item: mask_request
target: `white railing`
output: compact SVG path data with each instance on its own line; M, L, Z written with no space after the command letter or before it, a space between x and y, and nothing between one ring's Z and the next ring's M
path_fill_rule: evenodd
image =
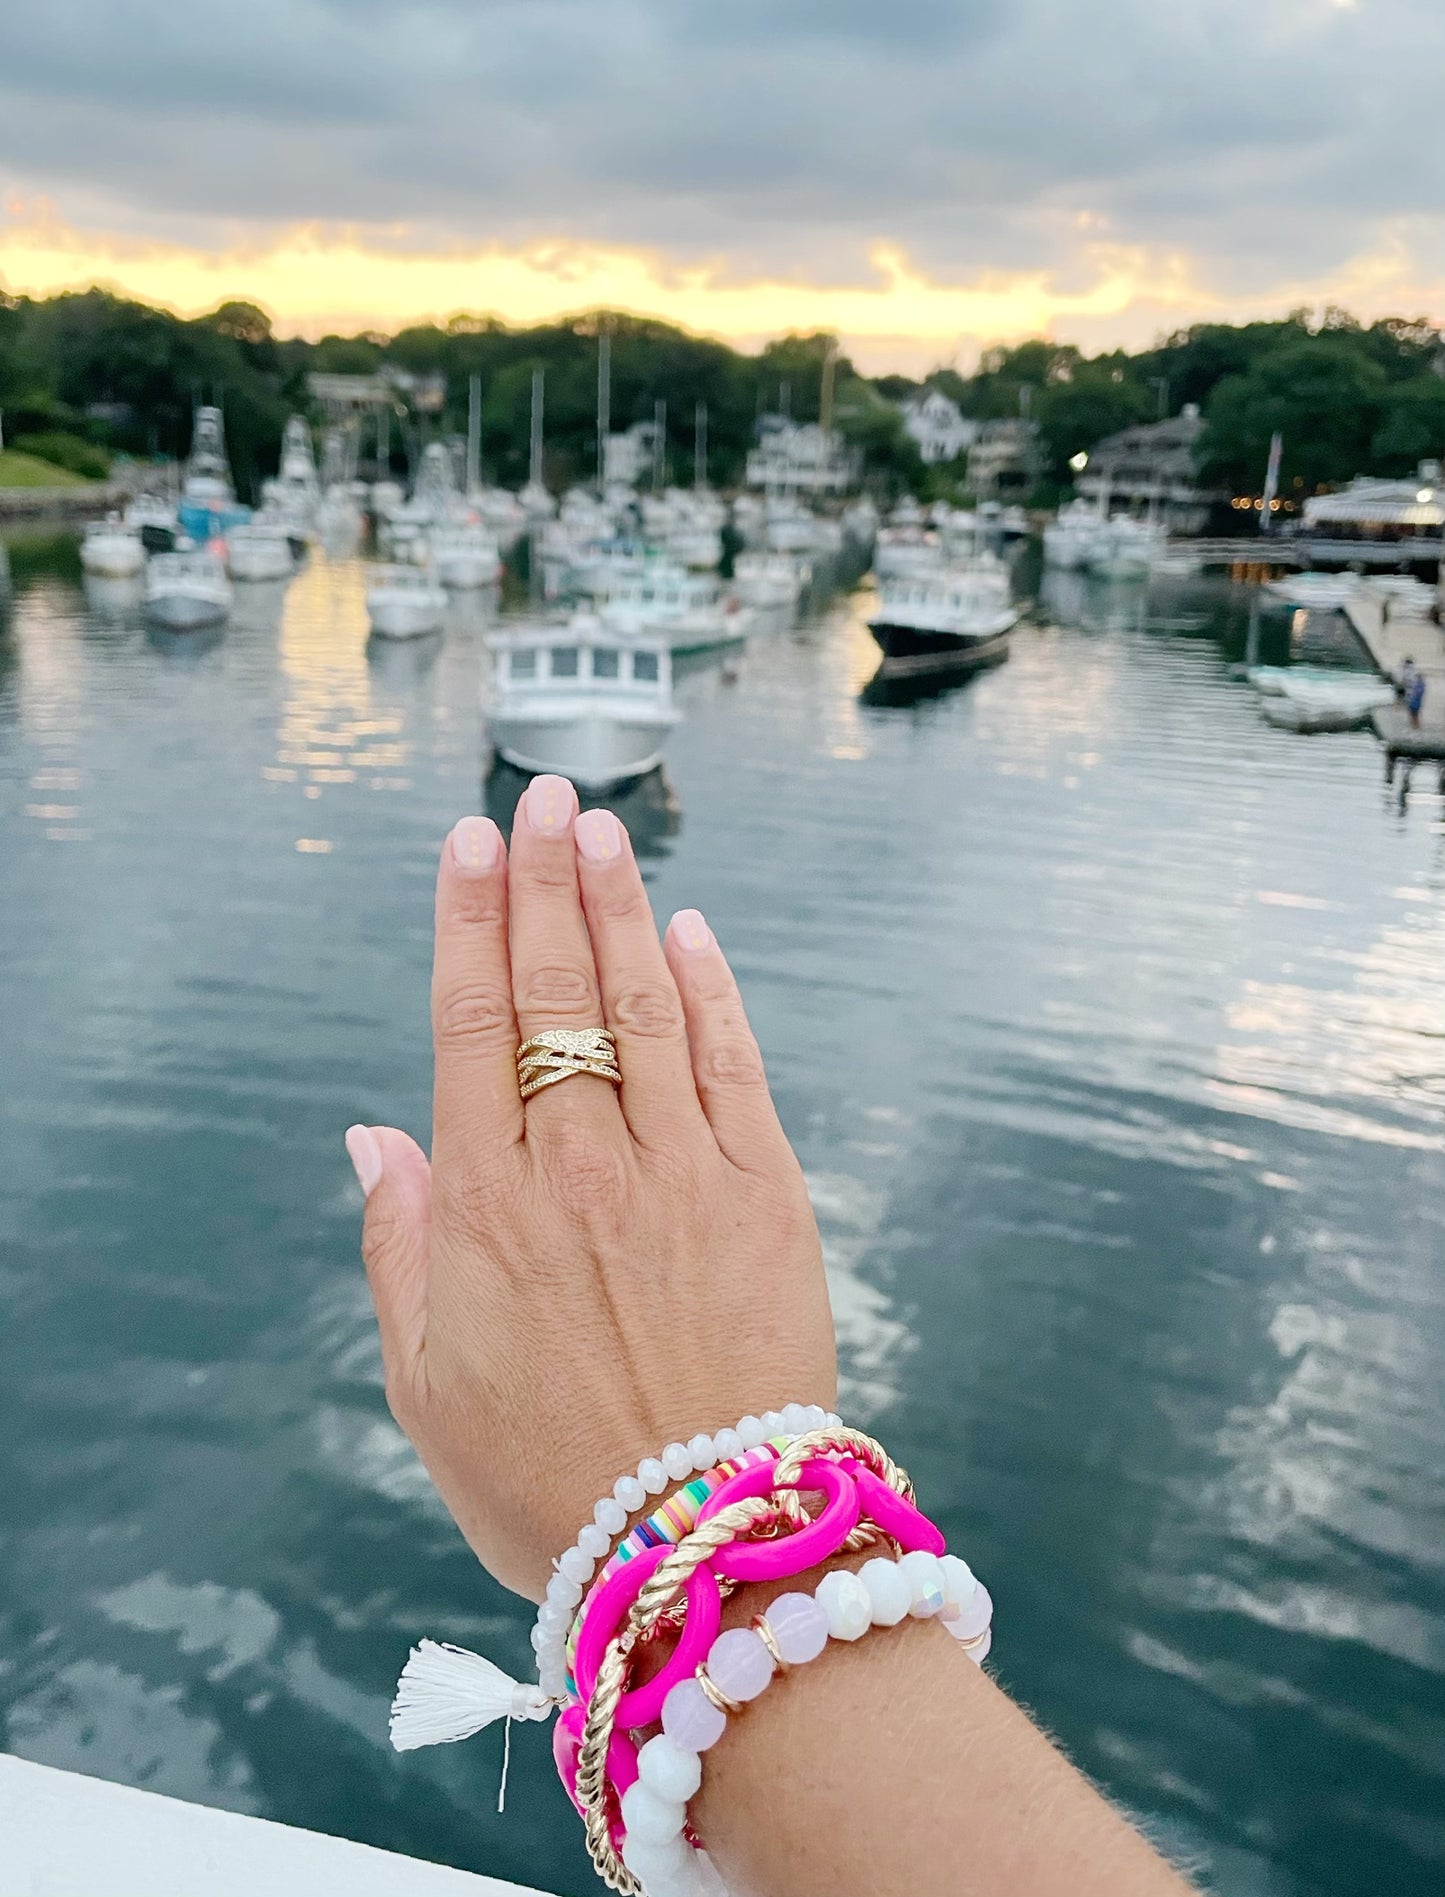
M0 1754L0 1889L6 1897L445 1897L538 1897L521 1887L237 1813L211 1809Z

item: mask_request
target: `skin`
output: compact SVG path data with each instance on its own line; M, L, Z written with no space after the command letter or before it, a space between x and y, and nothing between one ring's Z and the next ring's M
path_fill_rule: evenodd
M346 1141L367 1199L362 1249L379 1320L389 1401L476 1555L503 1584L539 1601L556 1558L618 1475L665 1444L792 1400L835 1406L836 1360L819 1240L800 1169L779 1124L734 979L704 919L685 910L660 942L625 830L607 811L579 816L571 784L543 776L522 797L510 855L489 819L464 818L444 847L437 885L433 1016L436 1091L432 1161L397 1128L352 1127ZM937 1625L910 1622L839 1648L762 1697L710 1753L694 1817L732 1891L768 1897L965 1897L1165 1897L1187 1887ZM623 1086L579 1076L520 1102L514 1062L519 1041L545 1027L605 1024L616 1034ZM767 1590L739 1590L728 1611L741 1624L767 1600Z

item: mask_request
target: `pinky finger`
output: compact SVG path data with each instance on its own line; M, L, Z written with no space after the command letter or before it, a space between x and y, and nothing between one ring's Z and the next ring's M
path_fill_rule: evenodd
M720 1149L738 1168L753 1169L770 1164L787 1144L771 1098L761 1054L750 1027L737 984L710 928L698 911L685 910L672 917L663 946L683 1003L694 1078L699 1098Z
M411 1138L393 1127L355 1125L347 1131L346 1145L365 1197L362 1253L380 1332L388 1395L394 1411L405 1405L420 1363L427 1316L427 1265L430 1242L431 1174L427 1158Z

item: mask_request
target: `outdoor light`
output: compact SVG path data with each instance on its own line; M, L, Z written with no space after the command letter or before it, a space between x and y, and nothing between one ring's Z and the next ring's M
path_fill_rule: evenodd
M1080 473L1088 466L1089 456L1086 451L1081 451L1070 458L1069 466L1076 473Z
M1417 492L1417 502L1421 504L1428 504L1433 498L1433 490L1428 488L1423 488Z

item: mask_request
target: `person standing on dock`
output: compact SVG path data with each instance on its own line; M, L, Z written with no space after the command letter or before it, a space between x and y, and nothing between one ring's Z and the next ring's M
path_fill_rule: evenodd
M1409 717L1412 727L1418 729L1425 692L1425 678L1416 665L1412 656L1407 656L1403 661L1396 675L1395 682L1397 693Z

